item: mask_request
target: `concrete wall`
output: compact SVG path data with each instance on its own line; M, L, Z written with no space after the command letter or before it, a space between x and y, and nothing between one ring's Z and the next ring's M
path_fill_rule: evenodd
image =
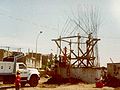
M120 63L108 63L107 66L107 74L117 78L120 79Z
M70 71L70 77L80 79L85 82L90 83L95 83L95 81L96 83L95 78L100 78L101 73L101 69L99 68L71 68ZM59 74L64 78L68 78L67 73L67 69L65 68L60 68L58 71Z

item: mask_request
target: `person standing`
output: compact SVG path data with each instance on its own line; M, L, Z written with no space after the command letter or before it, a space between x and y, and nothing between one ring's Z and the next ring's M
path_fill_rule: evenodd
M15 89L18 90L20 89L21 84L21 80L20 71L17 71L17 72L15 80Z

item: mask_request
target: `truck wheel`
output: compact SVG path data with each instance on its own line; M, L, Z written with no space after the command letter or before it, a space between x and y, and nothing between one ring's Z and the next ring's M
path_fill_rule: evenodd
M38 77L36 75L32 75L34 76L31 76L29 83L31 87L36 87L38 84Z

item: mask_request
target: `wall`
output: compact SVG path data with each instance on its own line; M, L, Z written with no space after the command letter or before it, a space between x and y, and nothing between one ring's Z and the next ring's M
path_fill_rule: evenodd
M95 81L96 83L95 78L100 78L101 73L101 69L99 68L71 68L70 71L70 77L80 79L85 82L88 83L95 83ZM58 68L58 73L64 78L69 78L67 76L67 72L66 68L60 68L59 70Z
M107 72L108 70L107 74L117 78L120 79L120 63L108 63L107 66Z

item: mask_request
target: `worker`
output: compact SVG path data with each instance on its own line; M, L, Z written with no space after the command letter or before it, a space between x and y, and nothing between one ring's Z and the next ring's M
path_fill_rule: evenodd
M17 71L15 82L15 89L18 90L20 89L21 84L21 80L20 71Z
M66 64L67 58L67 47L65 47L64 50L63 62L65 62Z

